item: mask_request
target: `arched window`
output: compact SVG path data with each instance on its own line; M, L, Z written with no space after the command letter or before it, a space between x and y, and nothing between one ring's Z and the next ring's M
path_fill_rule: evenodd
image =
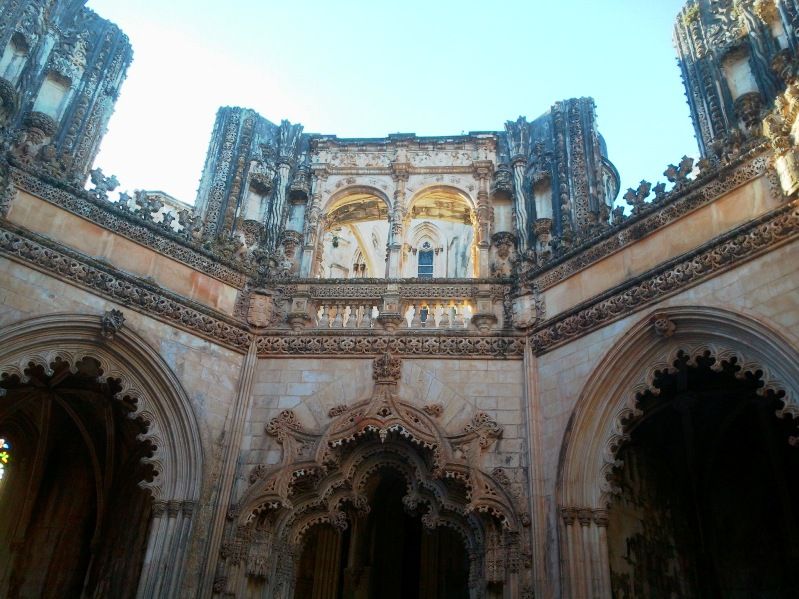
M418 253L418 278L433 278L433 270L434 252L430 243L426 241L422 245L421 249Z

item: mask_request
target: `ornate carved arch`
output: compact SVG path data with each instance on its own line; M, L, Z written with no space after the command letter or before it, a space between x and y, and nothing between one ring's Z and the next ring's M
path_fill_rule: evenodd
M400 374L400 360L387 354L374 360L374 389L370 396L352 405L340 405L330 410L331 423L320 431L308 431L289 409L270 421L265 430L283 446L282 463L271 469L259 465L249 475L251 485L230 515L235 524L222 551L231 577L264 575L268 581L279 576L276 547L296 558L306 531L318 524L328 524L343 531L348 525L348 512L364 514L370 510L367 486L379 470L390 469L400 474L407 489L402 499L405 509L421 515L423 525L431 529L440 526L452 527L462 538L472 561L473 578L505 582L506 570L501 564L513 562L518 572L521 524L511 493L500 481L502 473L490 474L480 469L480 456L503 431L486 413L477 412L461 433L447 434L436 420L443 410L439 404L421 408L401 400L395 391ZM272 563L272 573L265 573L259 564ZM269 538L270 542L252 542L256 538Z
M799 355L777 331L747 316L726 310L706 307L673 307L662 313L650 314L631 329L611 350L588 381L571 417L563 444L558 486L559 504L573 510L574 506L602 511L607 505L613 491L609 476L618 465L617 456L631 426L641 415L636 403L643 392L659 393L653 383L658 374L675 372L675 362L680 355L685 355L692 366L700 356L714 359L713 369L719 369L734 363L737 377L756 376L763 382L757 393L781 392L783 405L777 416L799 416Z
M152 481L140 483L158 501L181 501L196 502L199 497L203 457L198 425L189 400L176 377L158 354L140 337L128 329L114 329L100 317L70 314L54 314L35 318L10 325L0 330L3 343L0 349L0 375L3 379L14 376L25 382L31 365L41 366L48 375L53 375L53 365L57 362L65 362L73 373L77 372L78 363L85 358L94 358L100 365L99 381L114 379L121 388L116 397L133 399L136 408L130 417L143 420L148 430L139 439L151 442L155 449L152 457L145 459L155 468L156 476Z
M365 185L351 184L337 190L331 194L324 204L322 212L327 214L336 208L349 196L360 194L368 194L374 196L382 201L385 205L386 209L390 211L392 207L392 203L388 195L382 190L377 187L370 185Z
M425 184L419 189L414 191L407 204L409 211L417 201L426 196L437 192L450 194L457 197L471 210L476 210L477 207L476 202L470 193L464 189L458 186L450 184L445 184L436 183L432 184Z
M149 441L154 451L142 461L153 466L155 473L153 480L140 482L139 486L149 491L154 501L147 542L146 555L139 580L137 597L153 597L179 587L185 563L186 544L191 528L193 511L199 498L203 472L203 453L198 425L188 397L174 374L163 360L142 338L123 326L124 316L117 310L111 310L102 317L76 314L53 314L30 319L7 326L0 330L0 381L17 376L22 383L28 379L31 367L40 367L50 377L56 369L76 373L87 358L98 364L97 381L114 381L115 397L135 407L129 416L144 422L147 428L139 437L139 441Z

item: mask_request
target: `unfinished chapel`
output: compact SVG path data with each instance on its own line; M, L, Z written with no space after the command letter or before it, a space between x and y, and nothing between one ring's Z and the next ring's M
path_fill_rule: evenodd
M589 98L558 100L536 118L518 117L487 131L436 137L402 134L356 139L306 132L300 124L268 120L249 108L219 108L194 204L151 190L124 191L116 177L93 164L133 55L124 32L76 0L3 0L0 4L0 596L12 598L427 599L793 598L799 596L799 96L799 0L690 0L675 19L674 40L698 144L664 168L663 179L623 190Z

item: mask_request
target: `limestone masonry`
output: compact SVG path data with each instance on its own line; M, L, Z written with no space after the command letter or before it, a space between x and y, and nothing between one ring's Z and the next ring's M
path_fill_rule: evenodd
M4 0L0 5L0 596L13 597L413 599L719 597L799 597L799 141L799 0L690 0L677 17L673 35L699 146L699 160L675 157L660 181L623 191L589 98L560 100L538 118L510 120L496 130L438 137L396 134L355 140L308 132L299 124L271 122L248 108L220 107L193 207L155 189L120 193L117 178L92 166L133 54L126 35L76 0Z

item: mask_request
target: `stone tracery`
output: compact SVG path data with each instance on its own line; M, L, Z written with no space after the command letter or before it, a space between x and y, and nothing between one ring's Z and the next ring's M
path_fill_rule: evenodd
M383 469L395 470L405 482L406 490L402 502L408 512L421 514L423 525L430 530L440 526L453 527L463 538L471 558L474 577L485 568L494 568L487 581L516 586L515 569L504 568L506 557L489 557L498 551L517 551L522 526L513 497L502 482L508 477L498 470L491 475L482 469L482 455L501 434L503 429L486 413L477 413L460 433L446 434L435 420L439 412L434 406L423 409L399 399L396 388L400 376L401 360L387 353L373 360L374 390L369 397L350 406L342 405L330 410L331 423L320 432L307 431L291 410L285 410L267 423L266 432L282 444L282 463L271 469L258 466L249 479L253 482L236 507L227 547L238 546L253 534L264 534L275 543L287 543L292 556L298 557L304 533L314 526L326 524L345 531L351 513L365 515L370 510L366 485ZM260 563L276 550L267 544L259 549L254 545L242 550L251 562ZM228 576L254 575L251 563L242 571ZM476 581L472 597L483 596ZM230 548L222 553L232 555Z

